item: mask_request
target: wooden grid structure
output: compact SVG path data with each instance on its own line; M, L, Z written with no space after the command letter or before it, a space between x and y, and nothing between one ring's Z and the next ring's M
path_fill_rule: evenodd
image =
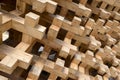
M0 80L120 80L120 0L0 0L0 11ZM4 36L3 35L7 30L9 37L5 40L3 40Z

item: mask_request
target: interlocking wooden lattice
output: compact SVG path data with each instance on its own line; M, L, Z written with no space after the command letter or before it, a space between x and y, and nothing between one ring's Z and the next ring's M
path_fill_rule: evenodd
M0 80L120 80L120 0L0 0Z

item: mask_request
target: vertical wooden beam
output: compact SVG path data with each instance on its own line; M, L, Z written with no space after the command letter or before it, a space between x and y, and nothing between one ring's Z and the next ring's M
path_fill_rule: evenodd
M69 54L70 50L71 49L65 46L63 46L60 51L59 56L65 59L66 59Z
M56 74L55 73L51 73L48 79L49 80L56 80L57 78Z
M22 38L22 42L30 44L32 44L32 43L34 40L34 38L24 33L23 32Z
M0 11L0 25L2 25L2 13ZM0 45L2 42L2 32L0 30Z
M20 0L16 0L16 10L21 11L23 13L25 13L26 7L26 3L24 1Z
M37 0L33 2L32 9L41 13L43 13L45 11L47 3L47 0Z
M103 2L100 7L100 8L105 9L107 5L107 3L105 2Z
M57 6L57 3L51 0L48 0L47 2L46 11L52 14L54 14L55 11Z
M64 17L65 17L68 11L66 8L61 8L60 15Z
M86 4L88 0L80 0L80 2L81 4L86 5Z
M59 31L60 27L54 26L56 25L51 25L48 32L47 37L48 39L53 41L54 40L55 40Z
M31 12L30 11L27 15L26 13L24 25L29 27L33 27L37 26L40 18L40 16L35 14Z
M24 25L27 27L36 27L37 26L39 22L40 16L35 14L31 12L30 11L27 15L26 13ZM22 40L24 42L30 44L34 41L34 38L27 34L23 33Z
M2 44L2 32L0 30L0 44Z
M64 17L57 15L56 16L54 19L52 24L56 26L61 27L63 23Z
M0 11L0 26L2 23L2 13Z

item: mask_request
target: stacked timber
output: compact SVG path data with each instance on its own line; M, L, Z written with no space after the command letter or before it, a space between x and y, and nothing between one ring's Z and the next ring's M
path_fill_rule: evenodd
M120 0L1 0L0 3L0 80L120 80ZM5 38L7 34L8 38Z

